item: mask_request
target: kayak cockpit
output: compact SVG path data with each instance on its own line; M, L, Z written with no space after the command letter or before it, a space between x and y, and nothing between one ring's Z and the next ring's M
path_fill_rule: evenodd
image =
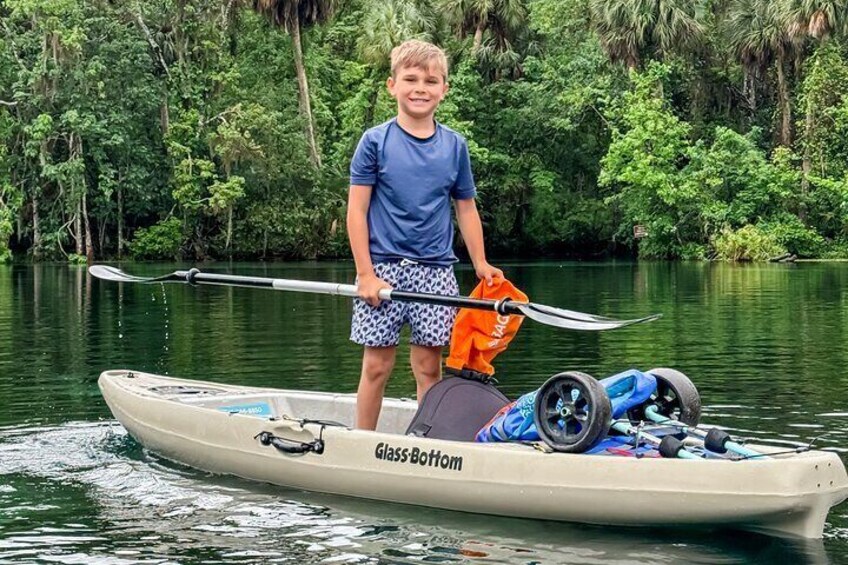
M265 419L304 419L329 421L352 427L354 422L356 399L355 394L348 394L251 388L228 385L200 384L171 378L166 382L157 382L148 378L143 383L139 381L136 386L145 394L176 403L232 414L237 414ZM383 433L404 434L409 426L418 407L418 402L405 398L400 399L386 398L383 404L378 430ZM114 371L125 375L125 371Z

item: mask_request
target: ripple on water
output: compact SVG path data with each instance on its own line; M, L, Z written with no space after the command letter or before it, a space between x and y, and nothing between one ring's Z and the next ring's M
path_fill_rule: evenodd
M0 561L117 562L194 562L201 561L318 563L329 560L391 563L454 562L514 563L827 562L821 544L795 545L755 536L598 528L477 516L308 494L195 472L149 455L112 422L77 424L111 416L98 393L95 376L101 369L121 367L237 384L346 392L356 390L362 352L349 343L350 303L342 298L207 287L114 285L88 279L82 269L43 265L0 267L0 353L0 427L0 449L0 543ZM704 401L704 420L745 438L796 448L819 436L815 446L846 452L848 361L844 300L848 269L826 265L744 267L692 264L509 264L512 279L538 302L617 317L663 312L662 321L621 331L587 335L528 324L496 364L503 389L514 397L536 388L554 373L575 368L602 377L632 367L676 366L692 377ZM269 263L209 266L215 270L312 280L352 281L352 264ZM848 554L848 518L842 506L832 513L826 530L827 546L842 559ZM392 396L409 396L415 387L409 371L400 361L389 391ZM178 266L135 264L130 270L139 275L163 274ZM476 284L473 271L460 265L457 273L464 291ZM51 536L77 542L49 545Z
M745 562L760 554L824 556L821 544L799 544L747 534L715 536L709 533L635 530L583 526L479 516L297 492L197 472L147 454L117 423L72 423L55 427L0 429L0 476L5 478L0 494L0 560L33 560L71 563L196 561L322 563L567 563ZM28 508L22 501L33 496L41 500L51 497L57 504ZM827 534L834 539L845 533L836 527Z

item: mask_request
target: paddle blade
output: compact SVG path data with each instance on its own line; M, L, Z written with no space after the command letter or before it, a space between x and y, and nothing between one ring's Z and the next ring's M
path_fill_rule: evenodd
M115 267L104 265L95 265L88 268L89 273L93 276L100 279L115 282L142 283L165 282L171 281L184 280L184 277L179 276L179 272L152 278L140 277L128 274Z
M614 329L655 320L661 317L661 313L637 319L625 320L618 320L571 311L533 303L515 303L510 304L519 310L522 314L535 321L552 326L567 329L587 331L598 331Z

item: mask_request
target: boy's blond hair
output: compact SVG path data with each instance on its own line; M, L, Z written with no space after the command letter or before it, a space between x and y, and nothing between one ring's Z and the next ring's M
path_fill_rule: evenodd
M435 66L436 70L441 72L443 78L447 83L448 75L448 63L444 51L435 45L430 43L418 40L407 40L393 49L391 53L391 73L392 77L396 77L398 71L404 67L416 67L428 71L431 66Z

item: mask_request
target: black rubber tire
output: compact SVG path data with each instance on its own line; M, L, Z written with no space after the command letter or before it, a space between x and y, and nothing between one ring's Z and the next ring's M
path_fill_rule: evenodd
M604 387L593 377L582 372L569 371L554 376L547 380L537 393L534 409L534 423L541 439L556 452L581 453L589 449L609 431L611 420L611 403Z
M726 445L728 441L732 441L730 435L726 432L717 428L711 428L707 433L704 439L704 445L706 449L713 452L722 454L727 452L727 448Z
M684 449L684 445L681 440L673 436L664 436L660 443L658 450L662 458L677 458L679 453Z
M688 426L697 426L700 420L701 410L701 399L696 387L684 373L670 368L655 368L646 372L657 378L657 390L644 405L628 411L628 416L632 422L645 421L644 406L654 404L658 406L660 415L679 421Z

